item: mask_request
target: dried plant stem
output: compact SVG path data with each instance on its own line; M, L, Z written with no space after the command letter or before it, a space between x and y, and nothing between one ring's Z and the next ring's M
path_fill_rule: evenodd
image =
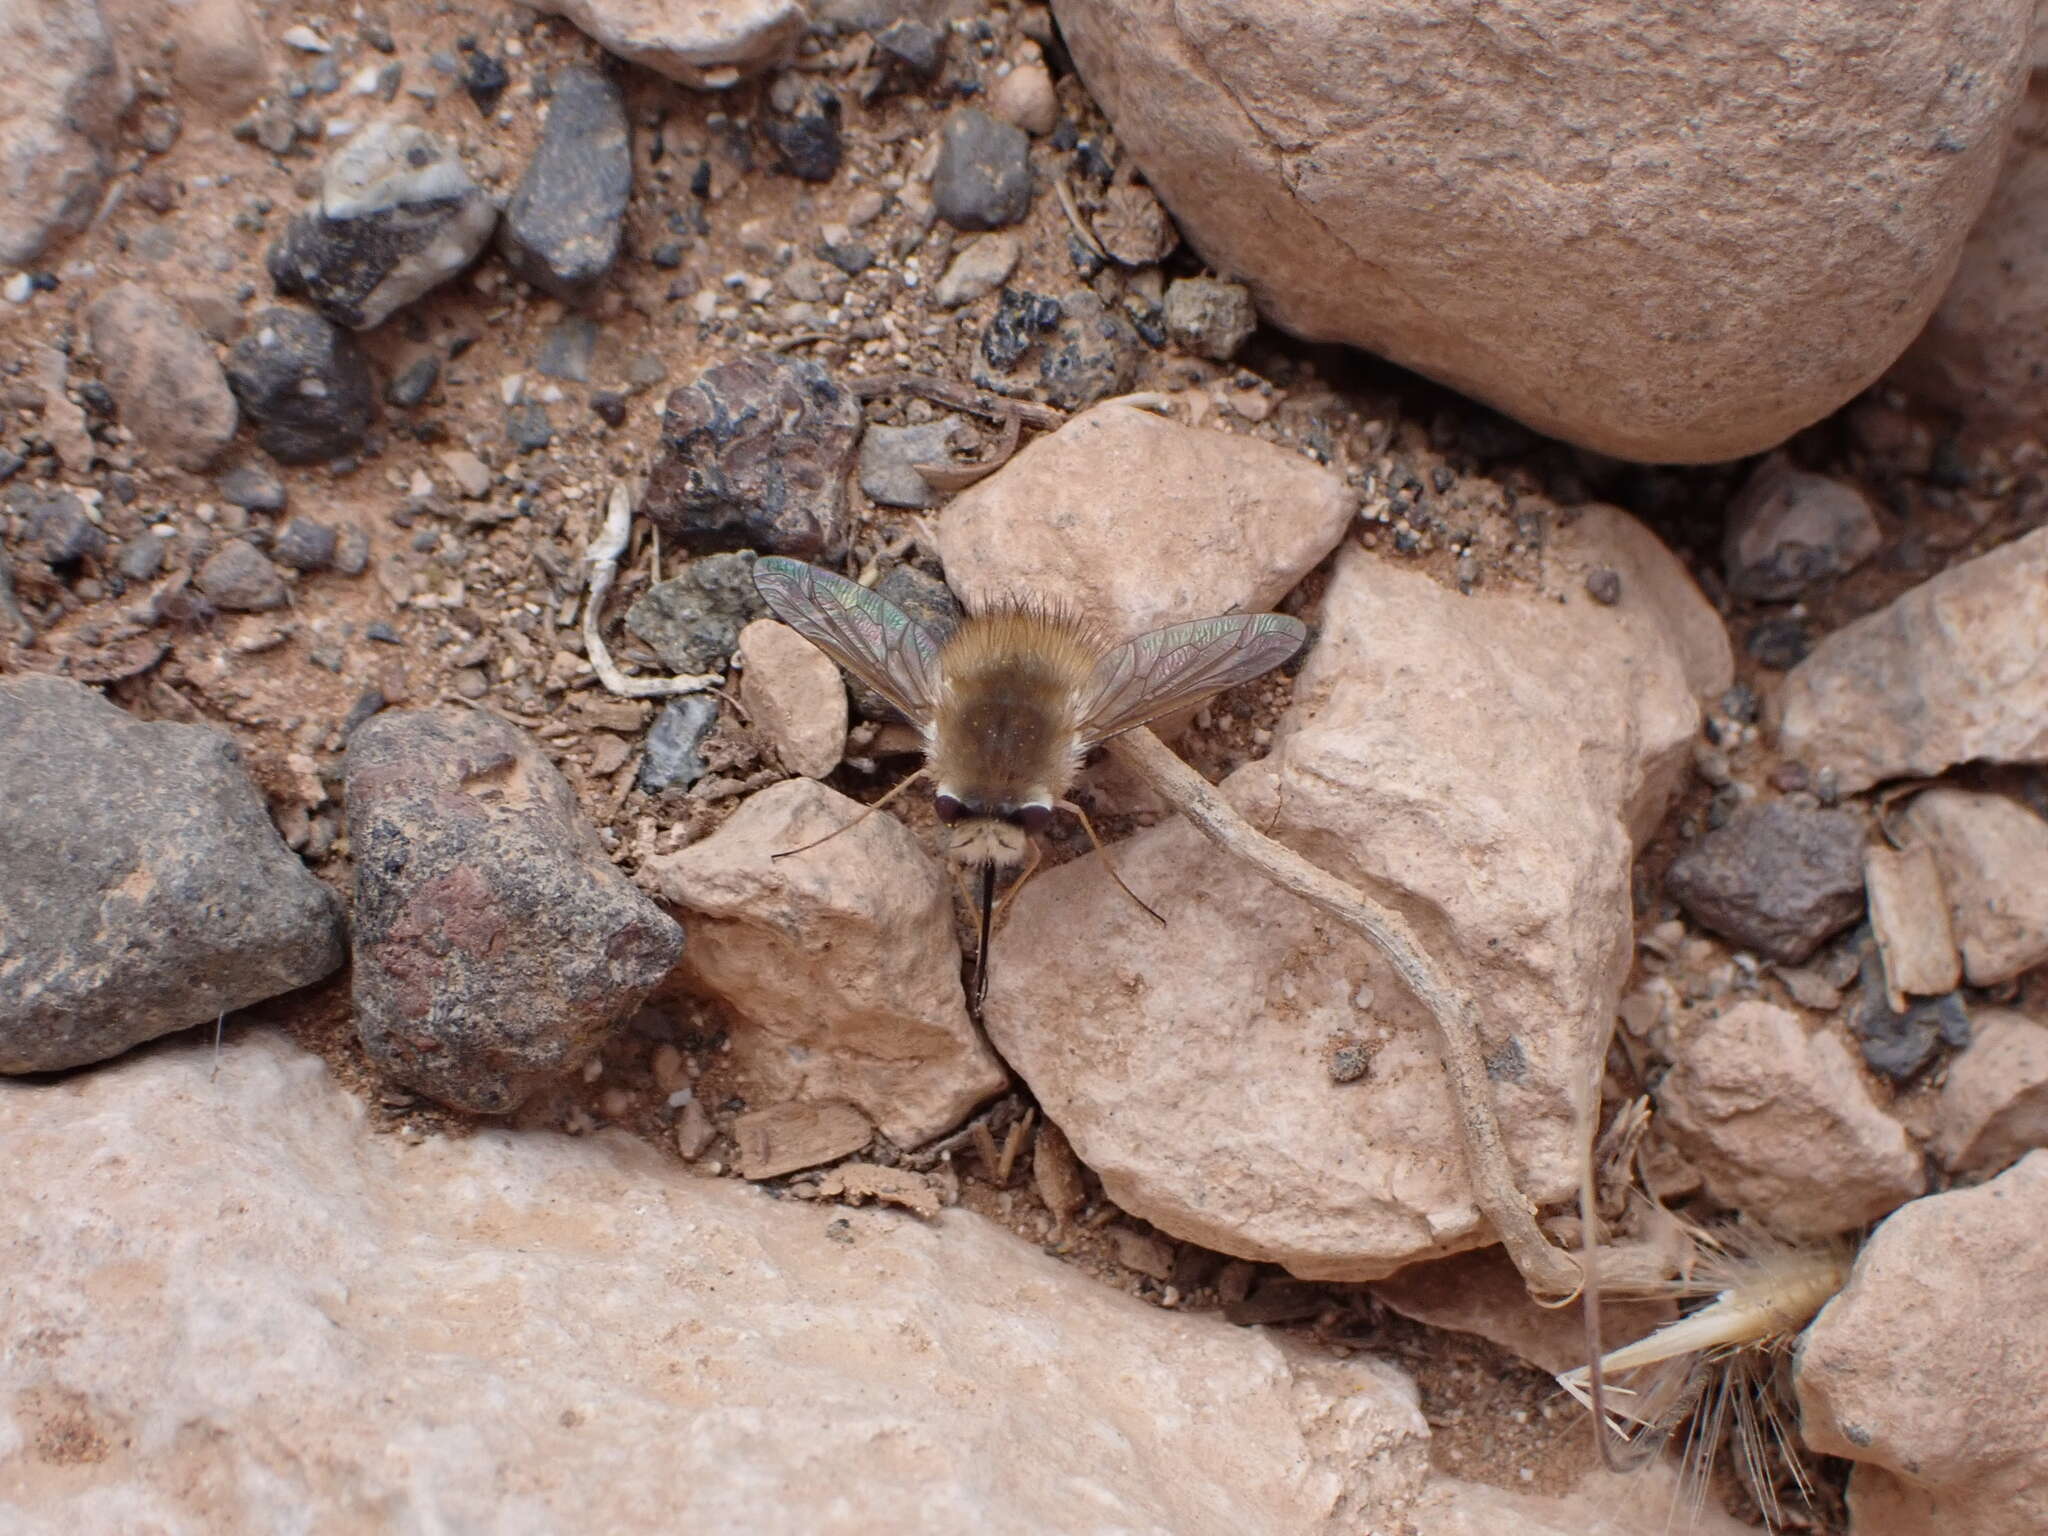
M1443 1063L1460 1124L1476 1200L1532 1293L1566 1297L1581 1289L1582 1267L1572 1256L1548 1242L1535 1222L1533 1207L1516 1182L1488 1084L1475 1009L1470 1000L1443 979L1404 919L1250 826L1211 785L1145 728L1116 737L1110 744L1115 756L1162 796L1212 842L1371 942L1437 1022Z
M604 522L586 549L587 589L582 630L587 658L603 685L616 696L644 698L685 694L715 689L723 680L719 674L643 678L627 676L611 658L599 629L603 603L615 580L620 557L625 553L630 539L632 506L631 495L623 484L612 485Z

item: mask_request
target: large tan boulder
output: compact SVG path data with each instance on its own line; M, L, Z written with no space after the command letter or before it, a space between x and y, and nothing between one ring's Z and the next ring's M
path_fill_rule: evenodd
M2031 0L1935 0L1874 6L1855 0L1773 0L1736 7L1514 0L1478 15L1458 0L1372 6L1313 0L1055 0L1062 31L1085 80L1192 245L1221 273L1249 282L1265 316L1301 336L1361 345L1488 402L1539 429L1614 455L1654 461L1713 461L1766 449L1842 404L1891 365L1935 307L1993 185L2027 68Z

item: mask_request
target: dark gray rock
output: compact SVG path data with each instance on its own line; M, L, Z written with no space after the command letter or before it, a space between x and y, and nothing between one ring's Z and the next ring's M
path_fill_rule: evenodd
M857 400L814 362L757 352L718 365L668 396L657 454L641 510L666 534L688 549L705 552L745 548L809 559L835 559L844 554L849 536L845 479L854 457L863 418Z
M570 304L591 299L620 254L623 219L632 184L630 130L619 88L603 74L583 67L557 72L552 100L540 143L507 208L499 239L508 264L518 276Z
M640 790L652 794L671 789L687 789L710 771L698 749L718 718L718 702L713 695L700 693L673 698L666 704L645 737L638 781Z
M1164 319L1168 337L1183 350L1220 362L1229 361L1254 331L1257 319L1250 292L1244 285L1206 277L1178 278L1168 286L1164 299Z
M944 66L946 32L916 17L899 17L874 34L874 40L885 62L890 84L899 87L922 85L935 80Z
M330 568L335 561L338 545L337 531L329 525L304 517L293 517L279 529L272 544L272 556L277 562L302 572L318 572Z
M1861 820L1847 811L1808 809L1779 800L1747 807L1674 860L1666 878L1667 889L1696 922L1772 959L1791 964L1805 959L1826 939L1853 923L1864 909L1863 850L1865 835Z
M464 88L482 116L488 118L496 109L500 99L509 82L509 76L501 61L493 56L473 47L464 51L462 78Z
M651 587L629 607L624 622L628 630L654 651L672 672L694 674L722 671L736 647L740 629L768 612L753 582L753 554L727 553L692 560L678 575Z
M1869 500L1854 486L1795 468L1784 456L1774 454L1757 466L1729 506L1722 550L1728 589L1737 596L1763 601L1784 601L1798 597L1815 584L1847 572L1874 554L1883 540Z
M103 1060L139 1043L318 981L341 966L344 940L340 903L282 844L230 738L210 728L138 721L79 684L42 675L0 679L0 968L0 1073L58 1070Z
M415 358L390 379L384 391L385 402L395 407L409 409L422 403L438 381L440 365L437 358L429 354Z
M537 1089L579 1069L673 967L682 952L683 932L617 870L577 808L574 793L530 737L481 710L386 711L360 726L348 740L346 798L356 874L353 991L357 1027L370 1058L396 1080L443 1103L477 1113L507 1113Z
M146 532L124 545L116 561L116 568L121 577L132 583L147 583L160 575L165 565L167 540Z
M812 182L829 181L839 168L843 155L841 102L832 88L806 75L792 72L778 77L768 93L768 110L762 121L762 129L778 151L784 168L799 179Z
M289 595L285 580L270 560L243 539L229 539L204 562L195 579L202 594L219 609L249 613L283 607Z
M915 467L923 463L947 463L963 424L958 416L949 415L932 422L908 427L868 426L861 437L859 456L859 481L862 491L877 504L893 507L920 509L935 507L941 499Z
M1930 1066L1940 1045L1957 1051L1969 1045L1973 1030L1962 992L1915 1000L1903 1013L1892 1010L1883 965L1875 944L1868 944L1860 971L1859 996L1847 1019L1870 1068L1897 1083L1906 1083Z
M1062 320L1053 336L1046 342L1039 373L1047 401L1061 410L1078 411L1102 399L1128 392L1135 381L1140 342L1125 317L1106 308L1092 291L1081 289L1061 297Z
M1032 190L1028 135L1020 128L995 120L975 107L956 108L943 126L940 151L931 185L936 213L959 230L974 231L997 229L1020 222L1029 211Z
M380 121L355 133L324 167L320 196L292 220L267 255L268 270L279 293L303 296L330 321L357 330L375 327L399 308L465 269L486 245L498 219L488 195L470 179L450 145L436 135L409 125Z
M342 457L360 446L372 418L374 386L368 358L353 337L313 313L273 307L256 316L253 328L230 352L227 376L244 411L259 424L258 443L277 461L289 464L320 462Z
M522 452L534 452L548 447L553 439L553 427L545 405L537 402L525 402L508 409L506 416L506 430L508 439Z
M231 504L252 511L271 513L280 511L288 504L286 487L275 473L261 464L243 464L230 470L219 478L217 486L223 498Z
M992 368L1002 372L1013 368L1039 339L1059 326L1062 316L1061 306L1055 299L1023 290L1006 288L999 294L996 310L980 336L981 355Z
M18 510L25 520L28 545L50 566L60 570L72 567L86 559L100 559L109 545L105 533L90 519L81 500L68 492L44 494L30 492L18 505Z
M536 371L548 377L582 383L588 382L599 334L597 323L587 315L569 314L558 321L544 334L535 362Z

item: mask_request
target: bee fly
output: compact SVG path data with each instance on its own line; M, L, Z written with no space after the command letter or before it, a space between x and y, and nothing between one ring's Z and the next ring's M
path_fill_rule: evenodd
M1279 614L1227 615L1169 626L1112 647L1080 618L1056 606L1029 600L1005 603L967 618L943 640L874 592L804 562L767 556L755 562L755 582L769 609L896 707L922 735L927 764L868 809L873 812L921 777L930 777L948 856L957 867L979 870L979 943L970 994L977 1014L985 994L996 872L1024 865L1004 904L1036 870L1042 855L1033 835L1046 831L1056 810L1071 811L1100 853L1102 846L1083 810L1064 798L1088 750L1111 737L1260 675L1294 656L1308 633L1301 621Z

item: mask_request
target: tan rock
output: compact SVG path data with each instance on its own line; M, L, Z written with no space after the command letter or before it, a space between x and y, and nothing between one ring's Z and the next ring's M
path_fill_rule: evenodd
M1010 123L1037 138L1052 132L1058 121L1058 103L1051 74L1044 64L1035 61L1020 65L995 82L989 93L989 112L998 119Z
M271 82L271 63L264 38L245 0L109 0L106 9L122 57L132 66L168 67L175 84L213 110L229 114L244 112L261 98Z
M1878 1106L1848 1045L1830 1028L1810 1034L1796 1013L1771 1003L1751 1000L1673 1026L1674 1065L1655 1092L1661 1122L1681 1150L1698 1166L1711 1196L1787 1237L1823 1236L1853 1230L1920 1194L1926 1186L1922 1160L1897 1121Z
M1107 401L1025 448L1002 470L956 497L938 524L939 551L949 583L970 609L1008 593L1029 592L1068 602L1119 638L1170 623L1235 610L1269 609L1336 545L1356 508L1355 498L1338 477L1298 455L1254 439L1183 426L1128 405Z
M1973 986L1995 986L2048 960L2048 824L2024 806L2004 796L1940 787L1916 795L1903 817L1910 834L1925 840L1938 864L1950 904L1952 926L1961 949L1965 976Z
M118 406L122 423L148 451L183 469L197 471L211 463L234 436L239 411L221 366L211 347L164 298L138 284L123 281L102 293L88 310L91 339L105 381Z
M0 1459L0 1525L10 1530L281 1531L321 1510L335 1530L742 1531L769 1536L1072 1530L1084 1499L1087 1525L1138 1532L1390 1530L1427 1481L1427 1432L1410 1382L1391 1365L1298 1355L1264 1332L1141 1305L957 1208L928 1224L902 1212L776 1203L737 1183L700 1178L618 1132L577 1139L491 1130L418 1144L374 1134L317 1060L260 1031L228 1045L215 1075L210 1040L158 1050L58 1084L13 1090L0 1126Z
M781 1104L738 1115L732 1125L742 1177L761 1181L840 1159L867 1147L874 1133L868 1118L851 1104L831 1101Z
M1942 572L1878 610L1828 636L1787 676L1781 698L1781 744L1786 755L1835 772L1842 790L1855 792L1887 778L1936 774L1971 759L2011 762L2048 762L2048 527Z
M837 667L821 650L787 626L768 618L751 621L739 635L738 650L742 662L741 697L753 725L774 749L785 769L810 778L822 778L835 768L843 756L849 719L848 694Z
M1699 716L1674 654L1615 609L1521 594L1459 594L1353 546L1339 556L1312 650L1269 756L1227 779L1224 792L1256 826L1411 916L1445 969L1475 996L1511 1154L1534 1200L1564 1199L1576 1186L1574 1092L1606 1038L1631 951L1629 825L1652 825L1684 769ZM992 1036L1117 1204L1173 1235L1242 1257L1273 1260L1306 1277L1367 1279L1491 1240L1472 1200L1431 1023L1373 949L1221 854L1178 818L1113 848L1122 876L1167 918L1162 929L1114 888L1091 855L1037 877L996 937L986 1021ZM1370 1073L1337 1081L1331 1052L1351 1044L1370 1051Z
M1932 1143L1936 1155L1951 1172L1999 1172L2032 1150L2048 1146L2048 1026L2009 1009L1978 1009L1972 1016L1972 1044L1951 1062L1937 1103Z
M1680 27L1664 11L1620 6L1570 12L1516 2L1485 28L1450 0L1370 13L1313 0L1218 0L1196 8L1157 0L1058 0L1062 33L1090 89L1207 264L1251 283L1268 318L1304 337L1361 345L1491 403L1541 430L1626 459L1712 461L1766 449L1845 402L1889 366L1933 309L1995 180L2011 114L2024 89L2031 0L1944 0L1884 13L1844 0L1715 13ZM1806 153L1788 156L1765 122L1793 122Z
M0 266L27 267L56 242L82 230L95 213L111 170L118 121L132 99L132 85L115 51L106 21L96 0L13 0L0 8L0 43L8 63L8 88L0 94Z
M1580 1308L1539 1305L1502 1249L1495 1248L1414 1265L1372 1286L1373 1296L1402 1316L1430 1327L1478 1335L1508 1350L1551 1376L1586 1364L1588 1339ZM1635 1340L1676 1319L1675 1304L1608 1298L1601 1307L1603 1345L1610 1350Z
M1697 1508L1668 1457L1626 1474L1589 1472L1576 1487L1561 1495L1546 1496L1473 1481L1438 1477L1408 1516L1403 1536L1679 1536L1754 1536L1754 1528L1716 1508L1711 1496ZM1521 1468L1495 1465L1487 1470L1495 1475L1516 1476Z
M612 53L693 88L722 88L776 64L791 55L807 29L808 15L801 0L694 0L681 6L657 0L546 0L534 8L564 16Z
M1856 1536L2035 1536L2048 1526L2048 1353L2041 1324L2048 1311L2048 1266L2041 1262L2042 1232L2048 1225L2048 1154L2036 1152L1986 1185L1915 1200L1883 1223L1864 1246L1848 1286L1822 1312L1806 1335L1796 1373L1803 1439L1814 1451L1855 1461L1848 1494Z
M1934 857L1924 844L1898 851L1880 843L1865 846L1864 865L1871 923L1883 961L1893 1012L1904 1013L1909 997L1938 996L1952 991L1961 981L1961 962L1952 932L1947 899Z
M763 1087L762 1100L846 1100L858 1106L900 1146L917 1145L953 1127L977 1104L1001 1090L1006 1075L966 1013L949 878L906 827L884 810L852 824L865 808L812 780L793 778L752 796L714 835L679 852L650 859L642 872L658 895L693 914L682 970L692 984L727 1002L742 1022L732 1036L732 1054L743 1072ZM773 858L844 827L848 829L793 858Z

